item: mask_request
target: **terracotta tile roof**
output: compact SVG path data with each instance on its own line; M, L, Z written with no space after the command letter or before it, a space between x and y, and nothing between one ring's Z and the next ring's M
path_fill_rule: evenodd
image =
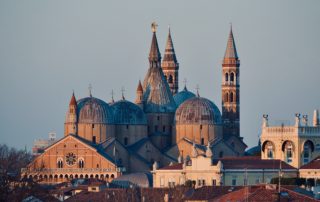
M227 186L206 186L199 188L194 190L194 191L190 197L186 197L186 200L189 201L194 201L192 200L199 201L203 201L212 199L220 197L231 192L236 191L242 189L242 187L240 186L235 187Z
M281 193L280 200L278 200L279 195L277 193L277 189L268 189L264 186L253 186L249 187L243 187L242 189L232 192L226 194L218 198L213 199L213 198L209 200L222 202L231 201L245 201L258 202L267 201L271 202L282 201L287 201L298 202L302 201L307 202L312 202L317 201L317 200L313 198L293 191L285 188L281 188Z
M271 160L265 159L261 159L260 157L256 156L248 156L244 157L228 157L215 160L213 160L213 164L216 164L220 159L222 163L225 169L279 169L280 160L270 159ZM281 163L282 169L291 169L295 170L295 168L288 164L282 161Z
M182 170L183 168L183 163L177 163L175 164L166 166L159 169L160 170Z
M315 159L308 163L300 167L300 169L320 169L320 156L316 157Z

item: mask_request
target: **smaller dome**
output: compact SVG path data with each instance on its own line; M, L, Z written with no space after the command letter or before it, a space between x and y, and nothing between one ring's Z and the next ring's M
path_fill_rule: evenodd
M112 110L108 104L101 100L97 98L92 97L88 97L79 100L78 103L79 123L95 123L108 124L112 124L113 122L113 115Z
M114 116L114 123L117 124L121 124L140 125L145 125L147 124L147 120L145 114L140 107L133 103L125 100L121 100L112 104L111 106L113 110Z
M184 101L185 101L193 97L195 97L195 94L189 91L188 91L186 87L184 87L184 89L178 93L173 96L175 102L178 108Z
M218 108L214 103L209 100L205 98L199 97L194 97L187 100L180 105L176 112L175 116L175 120L177 125L182 124L221 124L221 114Z

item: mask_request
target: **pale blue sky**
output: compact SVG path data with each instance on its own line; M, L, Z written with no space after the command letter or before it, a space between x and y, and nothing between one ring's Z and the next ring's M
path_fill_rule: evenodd
M150 1L102 1L64 0L51 1L39 0L29 1L1 0L0 8L0 142L20 148L26 145L30 149L35 138L47 138L49 131L56 131L59 138L63 136L64 120L71 94L74 88L77 99L88 95L88 84L92 83L94 96L110 102L110 91L114 89L116 99L120 98L120 90L123 85L126 90L125 95L127 99L133 101L138 80L144 78L148 67L148 53L152 36L150 26L151 22L155 20L159 25L157 34L162 56L164 51L169 23L171 27L173 40L180 67L180 87L184 78L188 78L188 89L193 90L199 83L201 96L211 99L221 108L221 63L225 50L230 25L232 21L236 44L241 63L241 135L250 147L257 143L261 127L262 114L268 113L272 124L286 119L292 123L296 112L312 115L313 110L320 107L319 79L320 71L320 1L280 1L276 0L268 1L204 1Z

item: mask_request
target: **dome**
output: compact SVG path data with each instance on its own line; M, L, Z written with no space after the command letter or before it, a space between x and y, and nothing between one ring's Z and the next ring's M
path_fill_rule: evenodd
M218 108L214 103L209 100L205 98L199 97L194 97L187 100L180 105L177 110L175 116L175 120L177 125L182 124L220 124L221 122L221 114Z
M117 124L126 124L145 125L147 124L147 120L145 115L141 108L135 104L131 102L125 100L121 100L112 104L111 106L113 110L114 116L114 123Z
M195 97L195 94L189 91L188 91L186 87L184 87L184 89L178 93L173 96L175 102L178 107L185 101L189 99L190 98Z
M80 99L77 104L78 104L78 110L79 118L78 122L81 123L97 123L108 124L113 123L113 115L112 110L108 104L101 100L97 98L91 97L85 97L87 98Z

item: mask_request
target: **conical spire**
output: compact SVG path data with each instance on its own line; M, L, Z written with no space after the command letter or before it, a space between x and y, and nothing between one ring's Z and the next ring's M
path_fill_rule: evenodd
M139 80L138 87L137 88L137 92L143 92L143 88L141 82L141 80Z
M232 28L232 25L231 27L228 40L227 45L227 46L224 58L226 59L227 58L233 58L238 59L237 51L236 50L236 46L234 40Z
M165 53L164 55L163 62L168 61L166 62L171 61L173 61L171 62L177 63L177 61L175 53L173 44L171 34L170 28L169 26L169 30L166 46Z
M73 91L72 95L69 105L69 106L73 105L77 105L77 102Z
M156 34L156 27L158 26L154 21L152 24L152 29L153 35L151 45L149 56L149 61L150 63L155 62L160 62L161 60L161 56L158 45Z

